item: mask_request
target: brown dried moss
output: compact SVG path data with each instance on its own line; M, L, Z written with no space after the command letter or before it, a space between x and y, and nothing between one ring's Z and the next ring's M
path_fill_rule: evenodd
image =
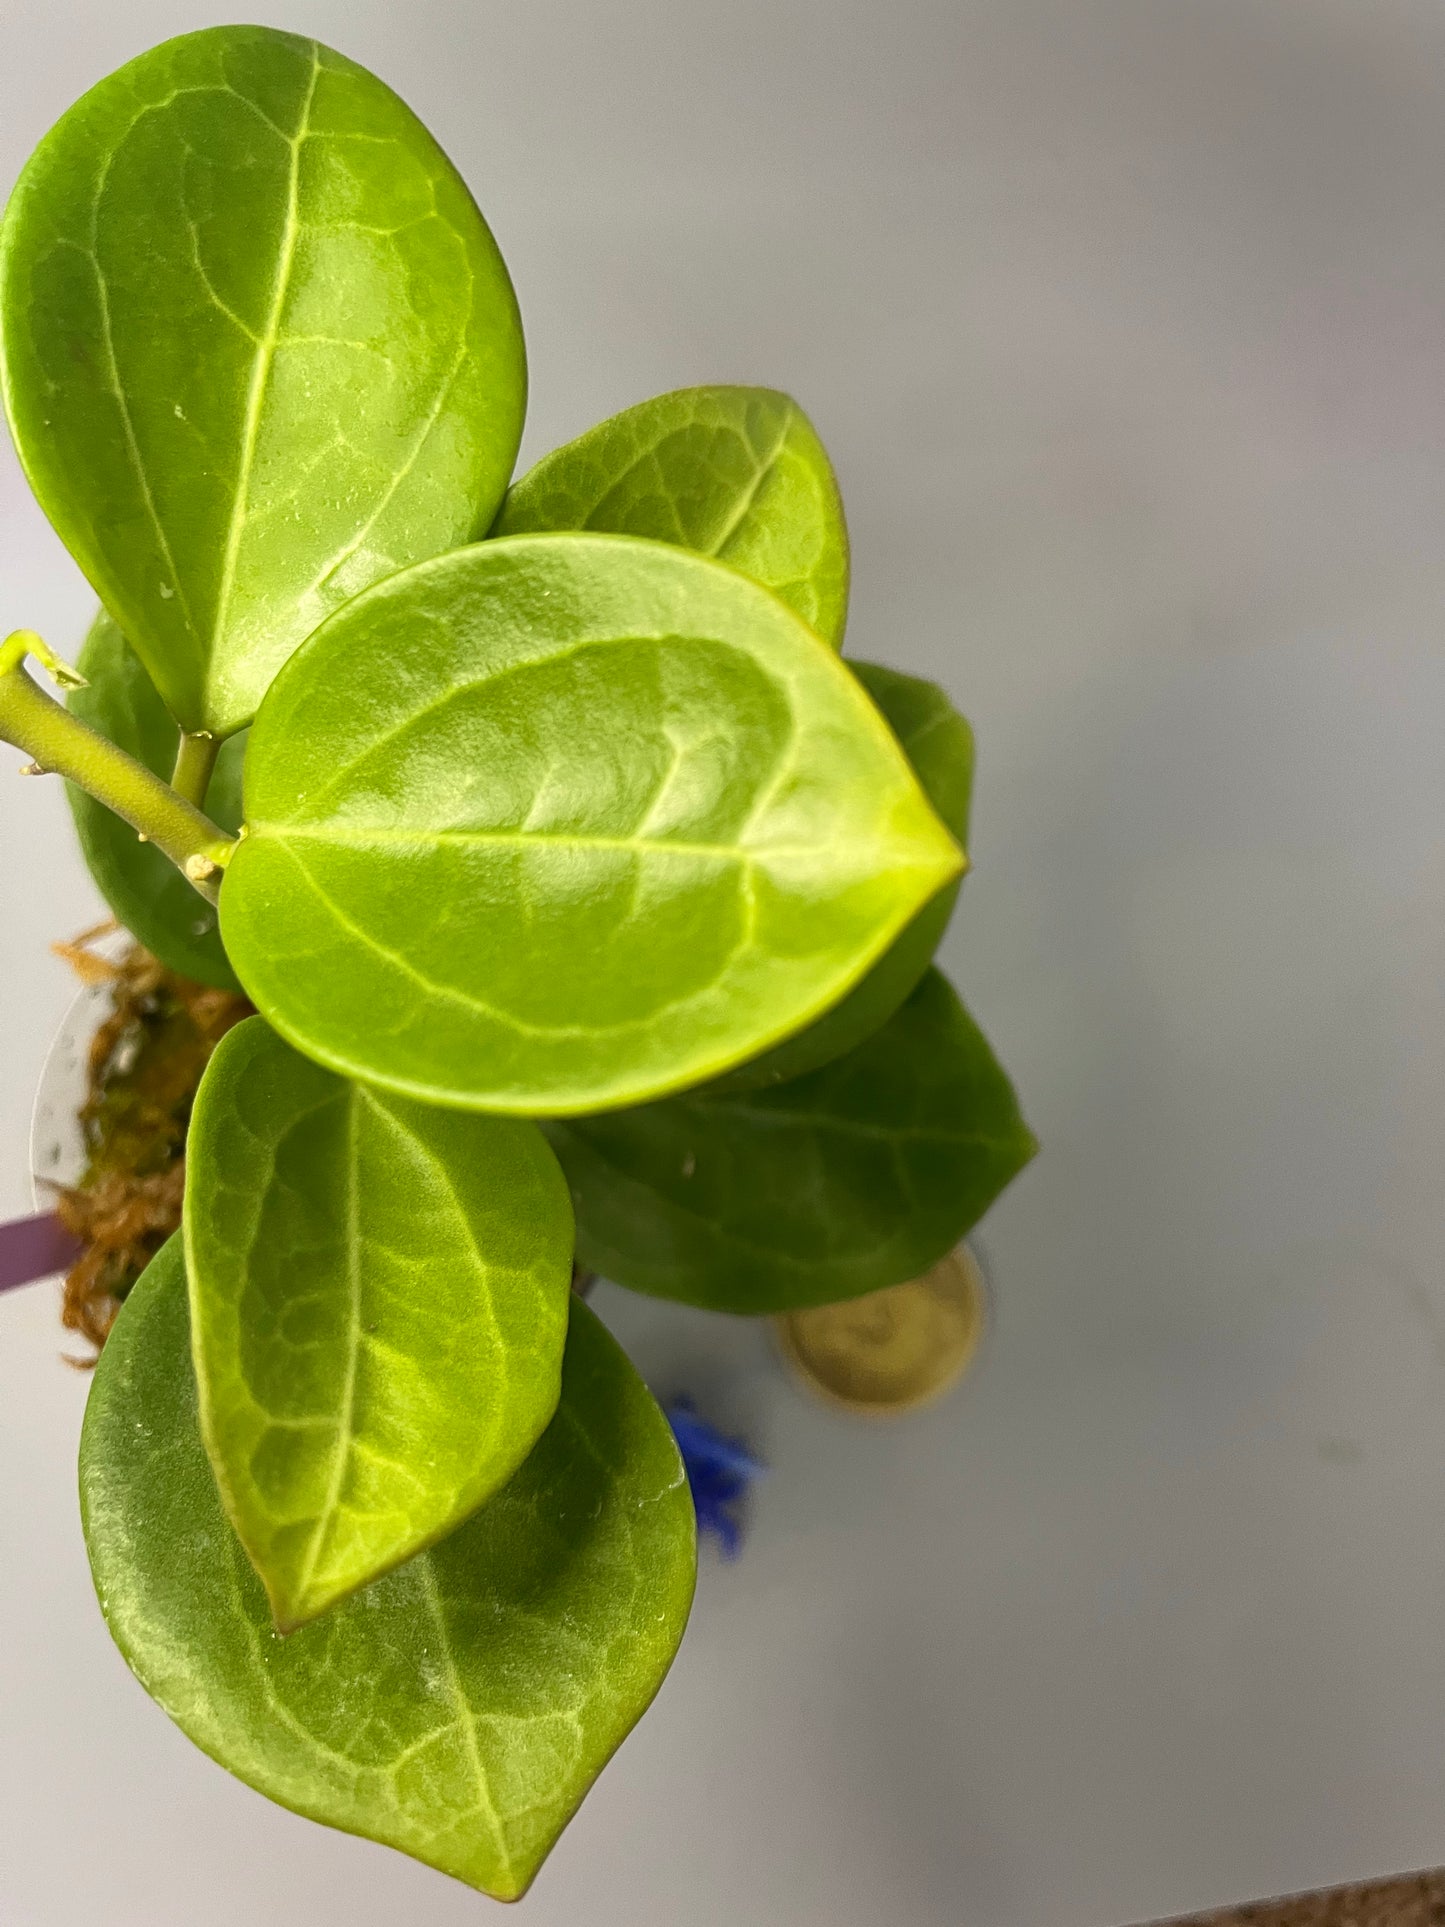
M58 1188L56 1215L85 1248L65 1280L61 1321L100 1350L128 1290L180 1221L184 1178L184 1146L194 1095L209 1056L222 1036L253 1009L242 995L197 984L170 971L150 954L134 944L116 959L101 955L91 946L115 927L107 924L55 949L88 984L108 984L111 1008L90 1045L88 1095L79 1115L87 1156L85 1174L74 1188ZM71 1362L89 1367L95 1356Z

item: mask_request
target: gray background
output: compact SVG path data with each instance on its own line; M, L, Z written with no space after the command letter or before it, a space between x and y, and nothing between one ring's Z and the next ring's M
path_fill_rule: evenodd
M742 1561L705 1560L690 1640L656 1707L604 1777L524 1906L532 1926L1096 1927L1266 1892L1445 1860L1445 1292L1441 1274L1445 803L1445 17L1436 1L774 0L296 5L284 17L377 68L416 105L469 176L514 268L535 376L528 455L647 394L695 380L763 380L796 392L837 457L856 543L853 649L944 680L980 732L976 862L945 956L1018 1080L1046 1152L987 1222L998 1322L978 1373L944 1409L891 1430L851 1424L800 1399L752 1328L607 1301L655 1381L747 1426L774 1466ZM480 1921L490 1904L401 1858L284 1815L204 1761L145 1699L108 1643L88 1589L72 1488L84 1380L63 1368L50 1287L0 1305L0 1919L6 1927L311 1927ZM0 1216L23 1211L29 1099L72 985L45 947L94 913L54 783L12 781L0 751ZM0 180L82 87L155 39L226 15L176 0L7 0L0 23ZM91 599L25 493L7 450L0 462L0 618L74 645Z

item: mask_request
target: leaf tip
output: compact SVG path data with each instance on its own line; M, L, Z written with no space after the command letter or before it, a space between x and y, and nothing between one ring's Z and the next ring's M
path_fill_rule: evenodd
M274 1631L282 1639L288 1638L316 1620L339 1601L336 1595L318 1598L312 1590L294 1589L274 1572L266 1572L252 1557L265 1589Z
M962 879L969 871L971 864L967 852L935 817L934 822L937 833L927 839L927 854L922 866L928 879L925 894L925 900Z

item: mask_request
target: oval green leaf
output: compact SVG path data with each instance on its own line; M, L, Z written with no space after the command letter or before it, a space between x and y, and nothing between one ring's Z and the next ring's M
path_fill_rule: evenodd
M583 1305L573 1307L558 1414L529 1459L502 1491L447 1539L284 1641L274 1633L264 1592L224 1515L198 1429L180 1239L165 1246L130 1295L97 1366L81 1442L81 1508L96 1589L112 1635L145 1689L201 1749L260 1792L307 1817L390 1845L503 1900L520 1896L604 1764L651 1702L682 1637L695 1577L694 1510L667 1422L618 1347Z
M574 1193L579 1263L625 1286L722 1311L759 1314L842 1300L917 1276L968 1231L1037 1149L1005 1073L942 974L931 969L895 1017L850 1054L777 1089L732 1097L700 1092L634 1110L546 1125Z
M18 453L40 503L142 659L175 718L188 730L228 734L248 722L276 669L330 610L382 575L476 537L494 517L516 457L525 398L525 357L514 296L496 245L459 176L408 107L370 73L314 42L262 27L223 26L173 39L132 61L88 92L41 142L17 183L0 236L0 381Z
M210 1060L196 1098L188 1140L184 1228L202 1433L231 1519L267 1589L280 1628L291 1630L447 1533L514 1474L557 1407L571 1278L572 1216L562 1173L535 1124L438 1110L343 1080L300 1056L255 1017L229 1032Z
M845 998L815 1023L718 1080L715 1089L732 1091L760 1089L801 1076L850 1050L879 1027L898 1009L925 972L944 934L958 898L960 883L954 880L921 909L881 959ZM854 661L850 666L887 719L933 807L962 850L967 848L974 751L973 731L938 685L881 666Z
M806 415L789 397L774 390L712 385L675 391L630 408L546 456L510 490L493 533L503 535L578 529L629 534L672 543L721 560L772 589L835 647L842 643L847 611L849 551L841 498L827 453Z
M141 842L132 828L77 786L67 784L68 798L83 854L92 876L114 915L138 942L172 970L201 983L238 991L239 986L220 941L216 909L199 895L172 862L153 845ZM169 782L176 760L180 733L145 670L109 616L102 610L96 617L77 662L88 686L72 691L66 701L70 710ZM222 744L204 803L207 814L232 833L241 823L242 767L247 737L242 733Z
M729 569L676 548L611 535L566 534L490 541L396 575L336 614L278 677L253 728L245 775L249 834L230 863L220 895L226 949L256 1006L300 1049L337 1070L439 1104L550 1116L622 1105L712 1077L806 1023L848 991L922 905L962 869L962 860L881 717L838 658L778 599Z

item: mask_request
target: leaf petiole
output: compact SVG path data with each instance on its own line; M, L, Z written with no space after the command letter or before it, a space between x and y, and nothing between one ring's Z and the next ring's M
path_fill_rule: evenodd
M32 654L62 686L84 686L84 680L31 631L19 630L0 644L0 737L32 757L35 771L64 775L117 814L177 865L201 895L214 903L218 895L220 875L237 844L193 804L132 757L42 691L23 668L25 657Z
M203 808L211 778L221 746L219 739L209 731L190 733L183 731L180 736L178 752L171 784L176 793L199 809Z

